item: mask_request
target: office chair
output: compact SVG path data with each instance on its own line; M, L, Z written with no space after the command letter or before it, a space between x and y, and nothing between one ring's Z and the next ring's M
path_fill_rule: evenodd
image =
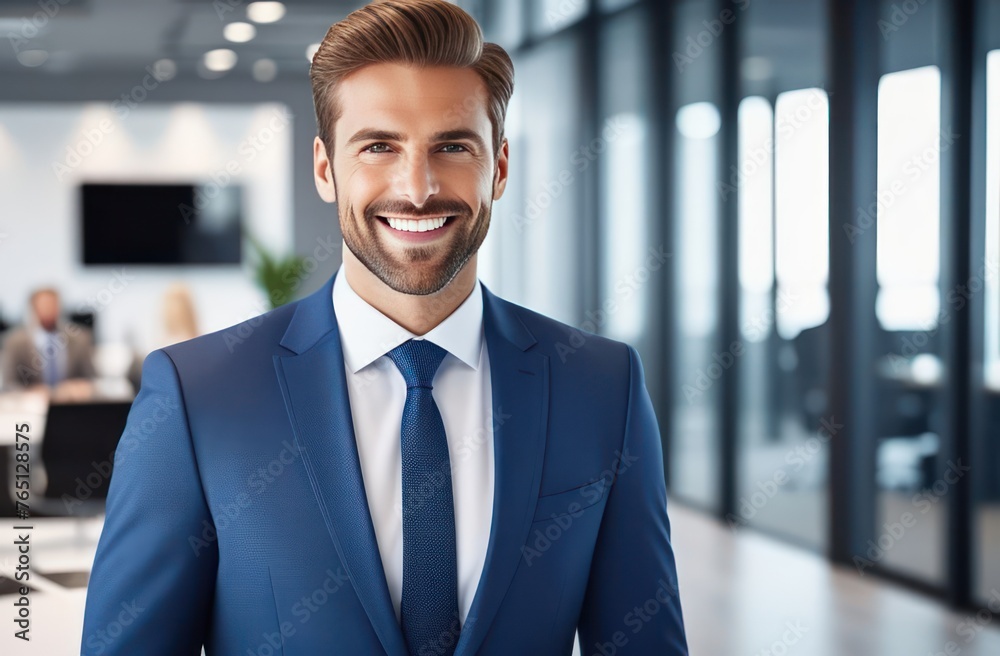
M30 511L33 516L94 516L103 513L113 467L115 449L125 428L131 402L106 402L53 404L49 406L40 454L41 463L44 467L46 482L41 495L33 477Z

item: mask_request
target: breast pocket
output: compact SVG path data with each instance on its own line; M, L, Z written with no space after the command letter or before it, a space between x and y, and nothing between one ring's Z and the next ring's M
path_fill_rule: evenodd
M607 492L608 486L606 478L601 478L596 481L568 490L554 494L539 496L533 522L537 522L562 517L567 515L578 516L586 509L597 504L603 500Z

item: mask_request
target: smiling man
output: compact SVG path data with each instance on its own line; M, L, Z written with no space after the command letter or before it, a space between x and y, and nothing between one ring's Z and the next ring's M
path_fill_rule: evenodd
M579 632L581 653L680 656L687 651L667 510L660 436L637 352L626 344L584 332L500 298L477 279L477 254L489 228L493 203L504 193L509 168L504 119L513 88L513 65L501 47L483 42L481 29L465 11L443 0L388 0L363 7L331 27L313 60L311 75L318 123L313 174L320 197L336 205L343 238L343 265L317 292L237 326L155 351L145 360L142 382L115 460L102 534L88 592L82 653L93 654L232 655L388 654L394 656L570 655ZM227 338L237 333L241 347L231 350Z

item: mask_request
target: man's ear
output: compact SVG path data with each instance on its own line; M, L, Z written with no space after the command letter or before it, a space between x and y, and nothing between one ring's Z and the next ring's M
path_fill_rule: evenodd
M319 195L325 202L330 203L336 202L336 190L333 177L333 166L327 155L326 147L318 135L314 140L314 181Z
M500 149L499 156L497 159L495 174L493 184L493 200L498 200L503 194L506 186L508 175L508 158L509 154L508 141L504 136Z

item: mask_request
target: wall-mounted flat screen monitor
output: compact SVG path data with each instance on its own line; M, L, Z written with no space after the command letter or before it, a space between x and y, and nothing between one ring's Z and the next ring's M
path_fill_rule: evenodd
M82 256L84 265L182 265L239 264L241 257L242 194L239 185L221 186L213 184L87 183L80 185Z

